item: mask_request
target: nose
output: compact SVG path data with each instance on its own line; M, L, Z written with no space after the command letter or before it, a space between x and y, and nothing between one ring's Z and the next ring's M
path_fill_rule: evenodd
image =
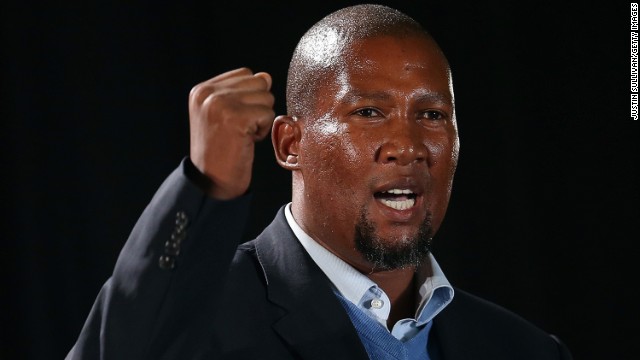
M428 151L423 138L424 129L421 129L419 124L410 120L398 120L392 122L387 130L388 132L384 142L379 149L377 160L382 163L395 163L399 165L408 165L414 163L427 162L428 156Z

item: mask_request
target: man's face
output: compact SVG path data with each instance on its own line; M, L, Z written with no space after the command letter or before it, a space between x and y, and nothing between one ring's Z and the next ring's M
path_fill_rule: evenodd
M388 269L410 266L425 255L425 241L435 233L441 224L448 204L459 148L453 101L453 93L448 65L434 43L422 37L377 37L355 42L347 54L343 54L344 66L327 82L328 86L320 86L312 116L300 120L301 130L298 161L301 170L294 177L302 178L303 190L301 200L293 204L294 215L305 231L331 251L359 270Z

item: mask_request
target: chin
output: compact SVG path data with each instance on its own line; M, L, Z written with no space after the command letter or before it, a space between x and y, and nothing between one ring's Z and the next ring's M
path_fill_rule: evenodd
M354 241L356 248L367 261L372 264L374 270L391 270L402 269L410 267L419 267L427 258L431 250L432 234L431 218L427 217L419 226L413 227L413 231L407 231L403 229L390 230L390 234L385 235L381 233L379 228L374 223L367 219L366 212L362 211L355 229L355 237ZM407 227L405 225L398 227Z

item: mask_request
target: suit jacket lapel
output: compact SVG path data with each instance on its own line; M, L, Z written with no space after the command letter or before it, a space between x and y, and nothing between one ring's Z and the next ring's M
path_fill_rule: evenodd
M269 300L285 310L285 315L272 325L274 330L305 359L368 359L366 352L346 312L333 292L328 279L310 257L296 238L286 221L283 206L274 220L256 240L256 251L266 279Z
M428 347L432 350L435 356L432 356L432 360L463 360L468 359L481 360L485 359L498 360L505 358L501 356L493 356L489 357L481 352L472 350L478 345L478 339L481 335L469 329L479 329L474 324L478 319L468 305L468 295L456 287L453 301L440 313L434 318L434 322L431 330Z
M443 315L441 312L433 321L433 325L430 331L428 342L428 349L431 360L447 360L464 359L463 355L457 353L455 343L456 339L449 336L447 329L439 317ZM463 344L460 338L458 344Z

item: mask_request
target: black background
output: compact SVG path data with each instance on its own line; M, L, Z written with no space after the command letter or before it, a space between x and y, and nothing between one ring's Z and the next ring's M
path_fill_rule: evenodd
M161 182L188 152L187 98L190 87L219 73L242 66L273 74L277 113L284 113L284 87L287 64L297 40L309 26L331 11L356 2L279 2L275 4L236 1L223 6L212 1L42 2L5 1L0 5L1 33L0 39L2 200L0 331L1 359L62 359L75 341L101 285L107 279L132 226ZM632 359L632 344L638 337L638 305L634 302L638 230L637 122L629 119L629 5L550 2L452 3L437 1L385 1L424 23L447 54L453 69L461 143L461 155L449 211L433 250L451 282L517 312L544 329L564 339L577 359ZM278 207L290 199L290 175L276 165L269 141L258 144L254 181L253 227L246 232L249 239L270 221Z

